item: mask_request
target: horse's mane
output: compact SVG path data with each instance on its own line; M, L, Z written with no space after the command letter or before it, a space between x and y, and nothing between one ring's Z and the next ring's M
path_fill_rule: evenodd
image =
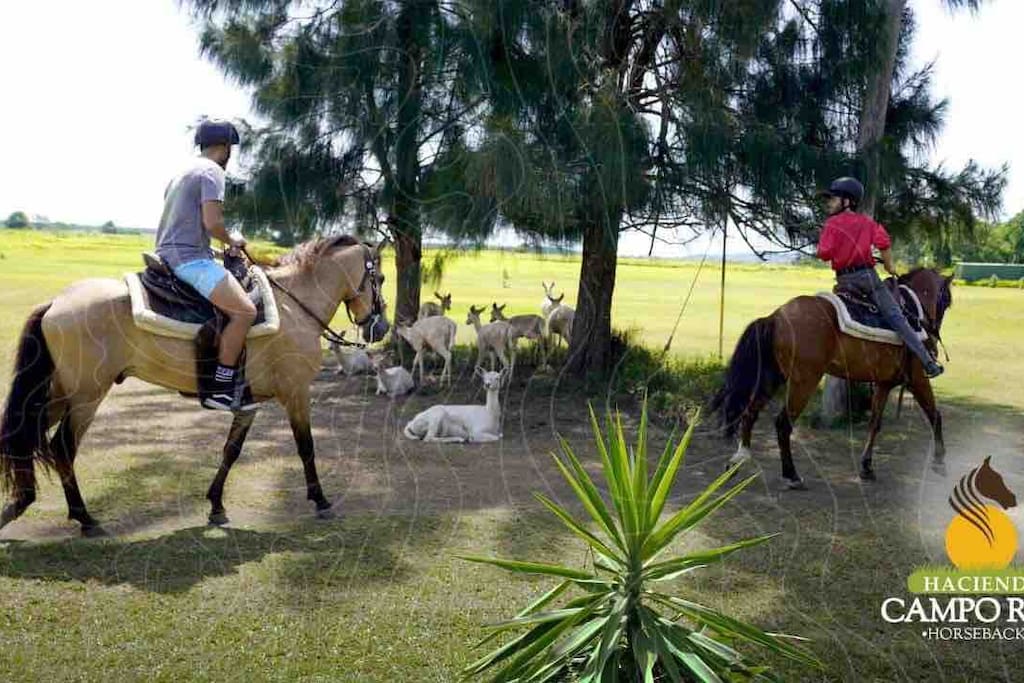
M308 241L297 246L291 251L277 259L275 266L295 265L301 269L311 267L315 262L326 254L336 249L357 245L361 243L357 238L346 234L339 234Z
M914 267L911 271L899 276L898 280L900 284L907 284L918 274L923 271L931 272L936 275L940 275L936 270L928 268L922 266Z
M909 285L913 278L922 272L928 272L944 280L938 294L938 304L944 309L952 308L952 292L948 283L938 270L921 266L919 266L898 277L898 283L901 284Z

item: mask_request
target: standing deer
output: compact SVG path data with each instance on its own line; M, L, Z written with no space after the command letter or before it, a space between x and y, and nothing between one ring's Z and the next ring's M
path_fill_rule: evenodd
M494 355L498 357L503 369L507 371L510 378L513 371L515 359L515 347L511 327L508 322L498 321L485 325L481 325L480 314L486 310L484 306L478 309L471 305L466 321L466 325L472 325L476 331L478 352L476 366L481 367L485 352L490 359L492 370L494 366Z
M445 311L450 310L452 301L450 292L442 296L441 294L435 291L434 295L440 302L440 304L428 301L423 303L420 308L418 315L417 320L422 320L428 317L443 316Z
M490 322L504 321L510 325L513 345L519 338L525 338L533 341L540 350L542 360L541 364L546 365L545 321L542 317L534 314L527 314L515 315L509 318L504 315L505 304L498 306L496 302L492 302Z

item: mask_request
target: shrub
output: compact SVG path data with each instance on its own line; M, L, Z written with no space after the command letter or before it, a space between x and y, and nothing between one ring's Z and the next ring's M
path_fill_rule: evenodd
M661 583L688 574L738 551L768 541L774 534L669 559L661 557L674 539L694 528L737 495L760 475L753 475L719 494L741 465L731 467L688 504L663 520L662 515L694 430L695 419L674 450L670 439L651 477L647 469L647 412L644 404L635 449L627 450L621 420L608 417L604 435L591 411L594 437L611 503L607 504L588 472L565 440L561 440L562 457L552 457L587 515L577 518L541 493L534 496L589 546L592 565L581 569L540 562L474 557L462 559L494 565L516 573L549 576L558 580L557 585L512 618L494 626L488 639L517 630L526 630L464 669L464 676L477 681L484 672L498 668L491 681L720 681L771 680L766 669L732 647L737 643L750 644L814 667L822 666L812 654L790 642L794 637L768 633L696 602L662 592Z

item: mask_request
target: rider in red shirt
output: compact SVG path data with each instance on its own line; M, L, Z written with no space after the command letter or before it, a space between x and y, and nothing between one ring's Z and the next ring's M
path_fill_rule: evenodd
M920 359L929 378L933 378L943 373L943 368L932 356L912 329L895 300L876 273L872 246L878 249L885 269L889 274L896 275L891 252L891 239L884 227L865 215L855 212L865 192L862 184L854 178L844 177L834 181L825 194L828 198L827 209L830 215L826 220L819 239L817 257L831 263L839 283L843 288L857 291L870 297L882 315L903 340L909 349Z

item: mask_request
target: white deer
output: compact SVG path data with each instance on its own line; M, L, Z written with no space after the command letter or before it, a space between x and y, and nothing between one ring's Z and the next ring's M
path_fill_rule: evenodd
M362 348L344 346L339 343L331 341L328 346L338 362L337 374L343 374L347 376L352 376L358 374L367 374L373 372L372 362L368 353ZM344 331L340 334L344 338Z
M544 289L545 295L541 305L542 317L546 320L551 311L556 304L554 302L554 291L555 283L553 280L550 285L542 281L542 286Z
M417 320L421 320L428 317L435 316L442 316L445 312L451 308L452 299L451 292L443 295L435 291L434 295L440 302L440 304L429 301L422 304L419 310Z
M503 370L508 370L510 376L513 372L515 361L515 345L512 335L511 326L506 322L500 321L482 325L479 315L486 310L483 306L478 309L471 305L467 318L466 324L473 326L477 334L477 347L478 351L476 365L481 367L485 352L490 360L491 369L494 369L494 355L498 357Z
M403 433L407 438L427 442L458 443L471 442L475 443L496 441L502 438L501 428L500 389L507 372L485 371L478 366L474 373L482 377L484 387L487 393L485 405L435 405L421 412L411 419L404 428Z
M413 363L413 369L419 368L419 382L423 384L423 357L426 351L432 350L443 358L444 362L440 380L443 385L446 377L451 384L451 351L454 344L457 331L457 326L455 322L444 316L431 316L417 320L412 326L396 326L396 333L408 342L415 352Z
M376 395L386 394L392 398L411 392L415 386L412 376L403 366L396 366L388 368L383 367L385 360L385 355L373 357L372 364L377 383Z
M548 338L552 339L556 335L565 341L568 346L571 342L575 310L561 303L565 296L564 293L556 298L547 293L547 300L551 305L545 317Z

